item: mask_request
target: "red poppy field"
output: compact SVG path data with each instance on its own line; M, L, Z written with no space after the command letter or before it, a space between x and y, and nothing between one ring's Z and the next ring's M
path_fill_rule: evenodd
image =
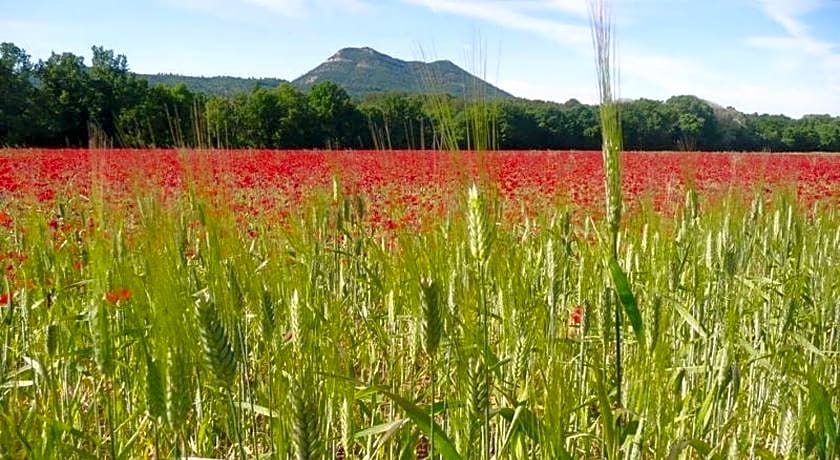
M424 451L448 459L601 458L620 451L634 458L830 458L840 452L840 227L840 155L624 152L622 175L624 218L618 238L618 253L640 322L609 287L612 267L604 263L604 177L601 152L0 150L0 457L19 458L424 458ZM616 358L615 331L624 333L623 356Z
M0 157L0 193L9 208L34 197L46 209L59 198L90 195L92 183L100 185L109 201L129 200L138 189L166 195L183 193L189 182L204 184L207 193L222 196L233 211L251 215L285 215L316 190L331 192L333 180L338 180L344 194L360 194L370 201L371 223L410 223L431 211L441 211L452 195L474 180L488 181L514 215L523 209L533 212L561 203L590 212L597 212L604 196L601 152L535 152L454 153L423 151L338 151L218 151L180 152L172 150L70 150L5 150ZM623 192L629 207L647 199L658 210L671 210L682 201L687 184L711 198L736 188L751 193L760 188L769 191L780 185L795 192L804 206L818 201L836 203L840 198L840 155L774 154L667 153L629 152L624 155ZM389 222L391 211L400 211L402 222Z

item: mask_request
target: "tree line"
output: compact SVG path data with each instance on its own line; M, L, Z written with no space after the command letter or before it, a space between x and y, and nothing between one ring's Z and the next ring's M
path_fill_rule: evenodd
M328 148L425 149L457 144L464 149L482 145L504 149L597 149L600 145L600 125L597 107L573 99L565 103L525 100L484 100L453 96L394 93L374 94L354 100L337 84L322 81L304 93L287 82L275 88L262 87L228 96L210 96L188 90L184 84L153 84L129 71L126 57L94 45L91 65L86 65L83 57L68 53L54 54L34 64L24 50L9 42L0 44L0 146L81 147L103 140L114 147ZM734 109L716 106L694 96L682 95L663 101L644 99L622 102L621 113L625 148L633 150L840 151L840 117L810 114L797 120L783 115L745 114ZM486 142L475 144L476 132L487 136Z

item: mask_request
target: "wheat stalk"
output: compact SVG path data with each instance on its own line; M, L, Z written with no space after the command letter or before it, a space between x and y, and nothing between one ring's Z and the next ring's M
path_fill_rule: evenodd
M303 385L303 378L293 384L293 390L290 395L292 400L293 413L292 438L292 443L294 447L294 458L297 460L310 460L320 458L318 455L318 441L317 404L310 385Z
M210 298L197 300L195 308L201 343L201 348L205 364L215 377L218 384L224 389L229 391L232 387L236 376L237 366L237 356L219 318L216 305Z
M488 222L488 212L486 204L476 185L472 184L468 191L467 212L467 219L469 250L471 255L478 264L482 267L486 264L494 237L493 228L490 222Z
M152 357L147 351L146 356L146 403L148 414L156 419L162 419L166 414L166 392L164 386L164 376L157 362Z
M612 73L612 69L615 65L614 43L612 39L613 29L611 23L611 14L607 2L592 0L589 4L593 45L595 50L596 66L600 104L600 113L602 144L602 154L605 176L606 202L606 215L610 233L610 248L613 255L617 254L617 242L622 210L621 183L621 162L622 138L619 105L614 93L617 85L617 76Z
M440 343L442 332L442 313L440 297L441 297L439 283L435 280L431 278L424 278L421 282L423 314L423 319L421 326L424 340L423 344L425 353L430 357L434 356Z
M100 302L94 301L88 313L89 317L89 323L93 344L95 361L99 370L103 375L110 376L113 374L114 367L113 346L111 332L111 327L108 309Z

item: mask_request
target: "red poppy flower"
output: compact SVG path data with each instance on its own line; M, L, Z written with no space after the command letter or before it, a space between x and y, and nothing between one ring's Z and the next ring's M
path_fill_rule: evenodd
M0 226L11 227L13 221L10 215L2 211L0 211Z
M116 290L110 291L105 294L105 300L112 304L116 304L117 302L130 300L131 296L131 292L126 288L121 288Z
M569 321L571 325L578 326L580 325L582 320L583 314L583 309L581 305L577 305L571 312Z
M6 293L2 293L4 294L0 294L0 305L4 305L9 303L10 299L10 294Z
M55 192L50 189L46 189L48 190L42 190L38 192L37 196L38 200L42 202L49 201L53 200L55 196Z

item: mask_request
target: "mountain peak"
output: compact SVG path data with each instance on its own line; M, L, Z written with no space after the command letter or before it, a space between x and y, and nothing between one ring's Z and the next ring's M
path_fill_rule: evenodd
M292 82L296 86L304 90L321 81L331 81L342 87L352 96L363 96L367 94L381 92L390 92L423 93L433 90L422 83L432 74L436 80L435 87L456 96L469 96L477 88L476 93L501 98L509 98L513 96L469 73L448 60L438 60L429 63L417 61L404 61L387 55L369 47L348 47L339 50L321 64Z
M390 57L370 47L363 47L359 48L353 47L347 47L339 50L328 59L327 62L333 62L347 60L352 61L362 59L391 59Z

